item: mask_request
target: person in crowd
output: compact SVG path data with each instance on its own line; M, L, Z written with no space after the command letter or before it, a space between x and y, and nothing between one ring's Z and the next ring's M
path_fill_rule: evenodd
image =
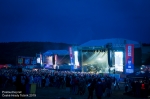
M145 83L145 93L144 97L147 97L148 95L148 91L149 85L148 84L148 80L146 80Z
M44 74L42 77L42 86L44 89L46 81Z
M59 88L63 88L62 89L64 88L64 78L62 74L59 78Z
M137 95L135 94L136 92L136 85L135 87L136 81L134 79L131 83L132 90L132 94L135 96Z
M89 79L88 82L88 86L87 84L88 90L88 99L93 99L93 94L95 87L96 83L96 79L91 80L93 79Z
M140 93L141 89L141 85L139 80L135 82L135 87L136 93L135 91L135 96L139 97L141 92Z
M110 77L107 77L106 86L106 94L109 98L110 97L112 92L111 91L112 81Z
M66 87L69 87L70 89L71 84L70 86L71 79L72 78L68 76L70 75L66 75L66 79L65 77L66 83Z
M103 95L105 98L106 94L106 90L107 86L106 82L104 78L101 78L103 89Z
M16 75L13 75L12 78L12 82L14 87L16 80Z
M125 83L125 93L129 92L128 91L128 83Z
M141 97L144 98L146 97L146 85L145 81L142 81L141 84Z
M114 89L115 91L116 87L120 90L119 81L118 82L117 78L114 77Z
M41 87L42 81L42 79L40 75L38 75L37 80L38 85L37 83L38 87Z
M102 83L100 78L99 77L95 86L95 92L97 99L102 99L103 93L103 88Z
M70 94L73 94L73 88L74 84L73 80L73 76L70 76Z
M25 76L22 72L22 68L18 68L18 75L16 77L16 91L20 91L22 95L23 94L26 94L26 78L27 80L26 74ZM24 99L24 97L19 97L20 99Z
M48 87L49 87L50 82L48 77L47 75L46 80L45 86Z
M78 89L78 93L79 95L83 95L85 93L86 83L85 79L82 77L80 77L79 80Z

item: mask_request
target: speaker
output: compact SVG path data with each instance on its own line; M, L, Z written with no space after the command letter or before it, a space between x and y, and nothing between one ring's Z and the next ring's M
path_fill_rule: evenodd
M109 48L108 50L108 54L107 52L108 58L108 63L109 67L112 67L112 52Z
M53 55L52 60L54 66L55 64L55 55Z

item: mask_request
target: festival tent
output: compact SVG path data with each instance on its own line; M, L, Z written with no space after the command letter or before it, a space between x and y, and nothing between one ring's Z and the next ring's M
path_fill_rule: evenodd
M44 62L49 62L46 60L46 56L52 56L57 55L56 61L57 59L57 65L67 64L70 63L69 51L65 50L48 50L47 52L43 53L43 58ZM51 63L53 61L49 61L51 65ZM52 58L52 60L53 60L53 59Z
M130 40L121 38L112 38L110 39L105 39L95 40L91 40L87 42L80 45L80 47L96 47L103 46L103 48L106 44L111 43L113 44L111 45L120 44L134 44L136 48L137 47L140 47L140 43L135 41Z
M46 52L42 54L48 56L49 56L57 54L58 55L69 55L69 51L65 50L49 50Z

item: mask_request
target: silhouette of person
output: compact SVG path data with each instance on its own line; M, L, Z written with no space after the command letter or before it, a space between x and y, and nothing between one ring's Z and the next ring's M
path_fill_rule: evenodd
M20 91L21 93L19 94L25 94L26 92L26 87L27 79L26 74L25 76L22 72L22 68L18 68L18 75L16 77L16 91ZM19 97L19 99L24 99L26 97Z

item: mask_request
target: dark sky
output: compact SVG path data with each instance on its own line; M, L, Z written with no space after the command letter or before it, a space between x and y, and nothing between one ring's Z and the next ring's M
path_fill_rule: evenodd
M119 38L123 38L131 40L140 41L146 43L150 43L150 0L0 0L0 42L19 41L43 41L60 42L80 44L90 40L99 39Z

